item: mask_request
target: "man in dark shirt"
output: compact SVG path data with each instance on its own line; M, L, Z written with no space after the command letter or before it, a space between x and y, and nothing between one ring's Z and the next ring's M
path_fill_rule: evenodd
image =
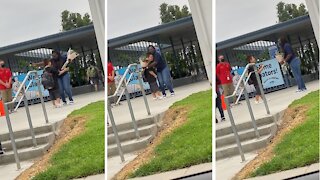
M288 63L291 69L295 79L298 86L298 90L297 88L296 92L302 92L307 90L307 89L304 82L302 78L301 70L300 65L301 67L301 60L297 57L296 56L291 46L287 41L285 37L281 37L278 41L282 51L283 51L284 55L284 61Z
M168 88L171 94L171 96L174 96L175 94L173 88L173 84L172 86L170 71L165 61L162 57L160 53L156 52L155 48L153 45L149 45L148 50L149 53L153 54L154 60L153 62L149 64L146 68L148 69L149 68L155 67L157 70L157 76L159 83L159 85L163 95L163 97L166 97L165 86Z

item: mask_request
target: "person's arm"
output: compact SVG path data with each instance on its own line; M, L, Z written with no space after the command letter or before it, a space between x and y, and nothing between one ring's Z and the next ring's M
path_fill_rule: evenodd
M0 84L4 86L6 86L6 82L5 84L2 80L0 80Z
M156 78L157 78L157 75L153 72L155 71L149 71L149 75L150 74Z
M288 56L284 57L284 62L288 62L289 60L293 55L293 51L290 45L289 44L285 44L284 49L284 50L287 55Z
M263 65L259 66L259 68L257 72L258 72L260 75L263 70L264 65L262 64Z

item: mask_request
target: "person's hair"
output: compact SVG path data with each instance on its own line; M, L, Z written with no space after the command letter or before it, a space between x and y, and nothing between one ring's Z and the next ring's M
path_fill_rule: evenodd
M146 58L150 56L150 55L154 55L150 52L147 52L146 54Z
M43 62L44 66L47 66L50 62L50 60L48 59L44 59Z
M250 63L251 59L255 56L251 55L247 55L247 59L246 57L248 63Z
M283 36L282 36L279 38L280 44L282 47L288 42L286 38Z
M153 45L149 45L148 48L148 50L151 46L155 51L155 47Z

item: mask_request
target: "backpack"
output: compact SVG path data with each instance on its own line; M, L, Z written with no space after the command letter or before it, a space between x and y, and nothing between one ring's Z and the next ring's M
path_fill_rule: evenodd
M98 73L96 68L92 66L90 66L87 71L88 75L90 78L97 77Z
M46 71L41 75L41 82L44 88L49 90L54 88L55 86L54 79L52 73L50 73Z

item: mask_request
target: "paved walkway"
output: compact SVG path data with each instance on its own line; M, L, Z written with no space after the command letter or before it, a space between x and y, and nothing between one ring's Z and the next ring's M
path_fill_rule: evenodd
M48 115L49 123L60 121L67 117L68 114L75 110L85 106L90 103L102 100L104 100L104 91L99 91L101 92L96 92L79 95L74 97L75 103L72 105L67 105L60 108L53 108L51 101L45 103ZM10 115L12 126L14 131L20 130L29 129L29 126L27 120L25 108L21 106L18 111ZM41 104L29 105L30 113L32 118L32 122L34 127L39 127L45 125L45 121L42 109ZM5 117L0 117L0 134L8 133L7 123Z
M165 111L175 102L181 100L190 95L194 93L206 90L209 90L211 87L208 81L202 81L200 82L191 84L175 88L174 90L175 92L175 96L171 97L169 96L166 98L162 100L156 100L158 101L153 100L151 95L148 95L147 97L151 113L151 116ZM117 125L129 122L131 122L131 118L128 106L126 101L122 101L120 106L115 106L112 110L115 120L115 121ZM131 99L131 102L136 120L143 119L148 117L146 109L143 98L141 97L137 97L139 98Z
M47 102L45 103L48 115L49 121L51 123L63 120L73 111L83 107L90 103L95 102L100 100L104 100L104 91L100 91L102 92L97 92L80 95L74 97L76 103L72 105L67 105L61 108L55 109L52 106L52 102ZM1 179L6 180L13 180L21 173L26 169L33 165L33 161L32 160L28 161L21 162L21 169L17 170L15 162L11 164L0 166L0 174L6 176L1 176ZM20 107L17 112L10 115L11 120L14 132L15 131L26 129L30 129L29 128L26 117L25 109ZM32 117L33 127L39 127L46 124L45 122L42 109L41 104L37 104L29 106L30 112ZM0 117L0 134L4 133L8 133L8 130L6 122L5 117Z
M266 98L269 99L268 103L271 114L275 114L281 111L286 109L294 100L299 99L311 92L319 89L319 80L313 81L306 84L308 91L299 93L295 93L296 86L275 92L266 94ZM217 170L217 179L230 179L238 172L251 160L258 155L255 153L249 153L245 154L246 160L245 162L241 162L240 155L229 158L220 160L216 162ZM252 122L245 101L241 101L242 105L236 106L231 109L235 120L235 123L238 124L246 122ZM263 103L259 104L254 104L253 99L254 98L250 99L253 110L256 119L262 118L268 116ZM227 120L223 122L216 123L216 129L220 129L226 127L230 127L231 125L228 119L228 114L225 110L225 113ZM220 117L220 115L217 111L215 116Z
M151 95L148 95L147 97L151 113L151 116L161 113L165 111L175 102L183 99L194 93L202 91L212 89L208 81L202 81L200 82L191 84L175 88L175 96L166 98L162 100L157 101L153 100ZM107 174L107 178L110 179L118 172L129 162L137 156L134 154L125 154L125 158L126 162L122 163L119 156L111 157L113 158L108 158L108 164L107 168L108 172ZM130 113L126 101L122 101L122 105L111 108L117 125L129 122L131 121ZM139 97L134 99L131 99L131 103L134 111L135 117L137 120L142 119L149 117L146 110L143 98Z
M279 179L286 179L291 178L305 174L314 172L319 171L319 163L316 163L308 166L297 168L290 170L280 172L264 176L257 177L253 178L249 178L249 180L262 180Z
M212 163L207 163L203 164L197 165L182 169L166 172L144 177L134 178L131 180L163 180L174 179L200 173L212 170Z
M296 93L297 86L296 86L267 94L266 93L266 98L269 99L268 104L271 114L275 114L281 111L286 109L294 100L302 98L302 97L311 92L319 89L319 82L318 80L310 82L305 84L307 85L308 91L303 92L299 93ZM236 106L231 109L236 124L238 124L251 121L251 120L248 108L245 101L241 101L241 105ZM254 99L252 98L250 99L251 107L252 107L255 118L258 119L268 116L265 108L264 103L256 104L254 103ZM220 122L216 125L216 129L220 129L222 128L231 126L230 122L228 120L228 115L227 111L224 111L227 121L221 122ZM216 108L216 117L218 117L218 121L220 119L220 115Z

